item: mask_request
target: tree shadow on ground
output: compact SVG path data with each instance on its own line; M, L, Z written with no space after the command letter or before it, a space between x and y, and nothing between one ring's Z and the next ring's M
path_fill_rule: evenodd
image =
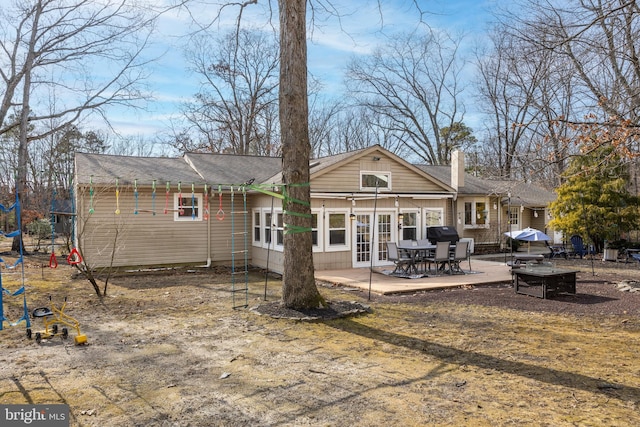
M325 322L326 325L339 330L396 346L401 345L409 349L416 350L447 363L452 363L460 365L475 366L479 368L499 371L503 373L519 376L559 386L595 393L601 393L613 398L623 401L640 401L640 388L609 382L577 373L528 364L523 362L507 360L493 356L465 350L440 344L423 339L370 327L353 321L347 318L336 321Z

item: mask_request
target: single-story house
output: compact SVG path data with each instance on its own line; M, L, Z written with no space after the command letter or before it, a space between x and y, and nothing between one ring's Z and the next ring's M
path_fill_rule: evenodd
M170 265L251 265L282 272L284 224L282 206L281 158L271 157L187 153L179 158L136 157L78 153L75 160L76 244L90 267L136 267ZM485 244L501 244L502 234L509 229L509 219L513 230L530 226L544 229L548 220L547 205L556 195L531 184L484 180L465 173L463 153L455 153L451 167L414 165L378 145L310 161L310 178L314 266L318 269L333 269L388 265L385 241L425 238L428 226L454 226L460 237L472 239L476 247Z

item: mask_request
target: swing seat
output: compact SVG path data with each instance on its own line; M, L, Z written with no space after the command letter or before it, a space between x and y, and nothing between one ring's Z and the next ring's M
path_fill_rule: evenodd
M33 310L32 315L35 318L37 318L49 316L53 315L53 312L47 307L41 307Z

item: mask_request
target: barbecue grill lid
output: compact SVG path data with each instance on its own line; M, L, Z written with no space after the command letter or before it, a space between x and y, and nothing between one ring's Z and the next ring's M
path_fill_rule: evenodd
M459 240L459 236L456 229L454 227L442 226L435 226L431 227L427 227L427 239L433 244L440 241L448 241L454 244Z

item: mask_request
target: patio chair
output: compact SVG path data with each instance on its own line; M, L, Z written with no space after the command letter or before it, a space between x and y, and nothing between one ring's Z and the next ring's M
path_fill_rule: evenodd
M461 261L465 261L469 256L469 241L458 241L453 254L451 254L449 262L450 262L450 269L451 273L465 274L463 270L461 269L460 264Z
M573 248L573 252L574 256L577 255L582 259L585 255L589 254L593 254L593 251L589 251L587 247L585 247L584 242L581 236L577 235L575 235L570 238L570 240Z
M564 257L566 260L568 256L568 253L564 246L564 245L559 246L557 245L551 245L546 241L545 240L545 244L550 251L549 255L549 259Z
M392 274L402 273L403 274L409 274L412 262L412 258L399 250L395 242L386 242L387 246L387 259L395 263L395 267Z
M451 272L450 255L450 241L446 241L442 242L436 242L436 247L434 255L425 259L429 264L429 270L432 262L434 263L436 268L436 274L439 274L440 271L445 272L445 266L449 263L449 273Z
M428 258L432 255L431 251L429 250L425 250L420 252L418 261L422 264L423 264L423 271L427 271ZM430 246L431 244L430 240L426 239L419 239L417 242L418 246Z

